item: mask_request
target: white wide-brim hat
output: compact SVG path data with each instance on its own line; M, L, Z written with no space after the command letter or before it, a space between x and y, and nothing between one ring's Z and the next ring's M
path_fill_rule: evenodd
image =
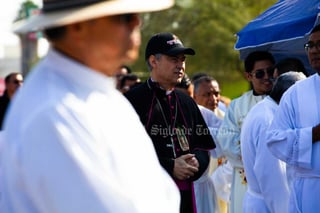
M31 16L29 19L18 22L14 24L13 29L14 32L19 34L36 31L40 31L44 29L61 26L83 21L106 16L130 13L139 13L163 10L173 6L175 0L43 0L43 7L41 11L38 15Z

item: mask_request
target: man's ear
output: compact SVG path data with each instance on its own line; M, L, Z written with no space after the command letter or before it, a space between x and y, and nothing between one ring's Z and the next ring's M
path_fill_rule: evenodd
M244 77L249 81L251 82L252 81L252 77L251 73L245 71L244 73Z
M149 60L149 64L153 67L155 67L156 66L158 62L157 58L153 55L150 55L148 59Z
M157 58L153 55L150 55L149 60L148 58L150 65L151 63L152 67L156 66L157 62Z

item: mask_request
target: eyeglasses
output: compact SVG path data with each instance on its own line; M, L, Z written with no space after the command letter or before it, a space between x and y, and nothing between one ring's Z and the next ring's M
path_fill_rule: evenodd
M304 44L304 47L306 51L308 51L312 49L314 47L316 47L317 50L320 50L320 42L315 42L317 43L311 42L307 42L309 43Z
M270 68L263 69L259 69L254 72L253 72L250 74L255 76L255 78L260 79L264 78L265 74L269 75L267 76L269 77L273 77L274 71L274 67L268 67Z

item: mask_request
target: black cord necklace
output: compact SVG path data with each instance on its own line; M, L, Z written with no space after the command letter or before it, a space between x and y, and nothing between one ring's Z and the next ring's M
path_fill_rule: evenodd
M160 102L158 98L155 93L155 91L152 92L154 92L154 96L156 100L157 104L158 105L162 116L166 126L169 132L170 139L171 143L172 150L173 150L174 157L175 159L177 155L176 155L174 139L173 139L175 124L176 126L177 114L178 110L177 103L177 99L175 99L175 111L174 120L172 125L170 129L170 127L169 122L168 122L164 113L164 111ZM148 81L147 82L148 88L152 90L152 88Z

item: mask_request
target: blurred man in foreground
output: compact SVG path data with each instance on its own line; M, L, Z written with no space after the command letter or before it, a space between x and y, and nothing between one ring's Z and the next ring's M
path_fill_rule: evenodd
M138 50L140 43L140 21L138 13L169 8L174 2L170 0L154 1L142 0L138 1L128 0L98 1L94 0L74 1L52 0L43 2L42 12L15 30L21 33L37 30L43 30L51 44L51 48L46 56L34 69L13 101L4 130L5 138L1 159L3 174L0 185L4 187L1 197L1 212L20 213L52 212L57 213L104 213L109 212L122 213L179 212L179 195L176 186L160 165L151 141L130 104L115 87L114 75L122 64L133 62L138 56Z

